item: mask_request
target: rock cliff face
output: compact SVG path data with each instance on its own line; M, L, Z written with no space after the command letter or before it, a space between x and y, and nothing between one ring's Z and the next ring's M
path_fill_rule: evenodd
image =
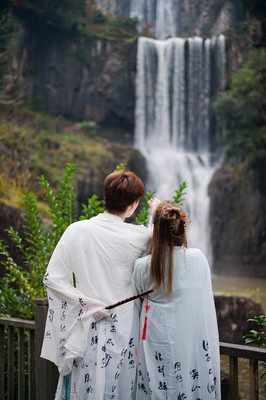
M102 10L102 12L106 14L109 13L115 16L119 17L123 16L127 16L129 15L130 1L128 0L96 0L97 7Z
M119 43L102 40L93 41L85 40L78 42L70 39L58 37L48 40L44 37L39 38L38 42L32 43L30 47L25 43L24 51L26 55L23 60L22 72L25 82L25 88L28 100L40 105L53 115L61 115L77 120L92 120L105 125L124 125L132 128L134 121L135 91L136 42L127 43L123 42ZM21 70L21 59L14 63Z
M218 4L204 0L199 1L195 0L173 0L167 5L175 15L176 24L175 31L177 35L194 36L203 34L208 36L217 35L229 29L236 22L244 18L244 15L236 1L223 1ZM136 8L136 1L130 0L96 0L97 7L101 9L103 13L110 13L118 17L123 16L127 17L131 15L131 10L143 9L143 13L140 25L140 29L146 29L148 26L151 33L155 32L156 18L158 21L158 10L162 7L158 0L150 0L149 2L144 0L137 2L138 6Z
M261 191L258 185L257 177L253 171L242 173L237 173L236 169L229 165L225 165L215 173L210 186L210 196L211 200L210 209L210 216L211 234L213 250L213 269L214 273L226 275L233 275L250 276L266 278L266 196Z

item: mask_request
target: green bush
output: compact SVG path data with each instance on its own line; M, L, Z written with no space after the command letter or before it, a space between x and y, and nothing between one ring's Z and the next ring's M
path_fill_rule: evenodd
M96 132L97 127L97 123L94 121L83 121L76 124L78 128L82 129L88 132L89 134L94 135Z
M248 320L248 321L257 323L258 330L252 329L248 334L244 336L245 340L245 344L254 344L261 348L266 348L266 334L265 330L266 324L266 316L264 315L253 315L253 317L249 319ZM261 380L265 378L266 374L266 362L261 362L259 368L261 372L260 380L261 378ZM266 398L266 384L265 382L263 390L261 394Z

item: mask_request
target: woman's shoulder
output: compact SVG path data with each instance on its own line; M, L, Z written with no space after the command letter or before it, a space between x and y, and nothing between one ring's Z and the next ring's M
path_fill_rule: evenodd
M201 249L197 248L187 248L186 250L185 248L186 255L192 259L198 259L196 260L202 259L206 259L205 255Z
M190 257L205 257L205 256L202 250L197 247L188 247L190 248L186 249L186 253L189 254Z
M140 268L144 266L146 267L147 263L150 261L151 255L148 255L141 257L137 259L136 258L135 264L135 268Z
M192 272L193 270L193 273L200 274L201 279L205 280L207 275L209 275L210 269L208 261L205 255L201 249L197 248L188 248L190 249L186 249L186 259L187 265Z

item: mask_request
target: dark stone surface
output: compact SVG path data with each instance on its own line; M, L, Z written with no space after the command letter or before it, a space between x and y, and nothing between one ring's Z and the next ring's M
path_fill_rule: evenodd
M93 120L101 124L110 125L118 124L128 126L132 131L134 123L136 55L136 41L128 43L124 42L115 42L103 40L76 40L58 36L53 41L45 40L42 36L37 43L31 42L32 51L25 51L26 56L23 60L22 66L28 100L38 105L38 101L51 115L61 115L76 120Z
M261 315L265 313L261 306L251 296L236 296L215 294L214 298L217 316L217 320L219 333L219 341L224 342L238 344L244 344L243 336L247 334L252 329L258 330L256 323L248 322L248 319L254 315L252 314Z

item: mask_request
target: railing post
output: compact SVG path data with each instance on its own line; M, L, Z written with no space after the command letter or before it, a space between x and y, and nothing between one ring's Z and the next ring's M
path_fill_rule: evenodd
M5 373L4 366L4 334L5 328L4 330L4 325L0 325L0 398L3 399L4 399L4 371Z
M250 362L250 400L257 400L259 399L258 376L258 361L256 360L251 359Z
M15 350L14 343L14 326L8 326L8 396L8 400L12 400L15 398L14 371L15 362L14 361L14 354Z
M41 400L53 400L55 393L58 380L58 370L56 366L52 363L44 359L40 358L41 349L44 336L45 326L48 308L48 298L43 298L41 299L35 299L35 343L36 365L36 399Z
M238 358L233 356L229 356L229 384L230 396L230 400L237 400L238 398Z

